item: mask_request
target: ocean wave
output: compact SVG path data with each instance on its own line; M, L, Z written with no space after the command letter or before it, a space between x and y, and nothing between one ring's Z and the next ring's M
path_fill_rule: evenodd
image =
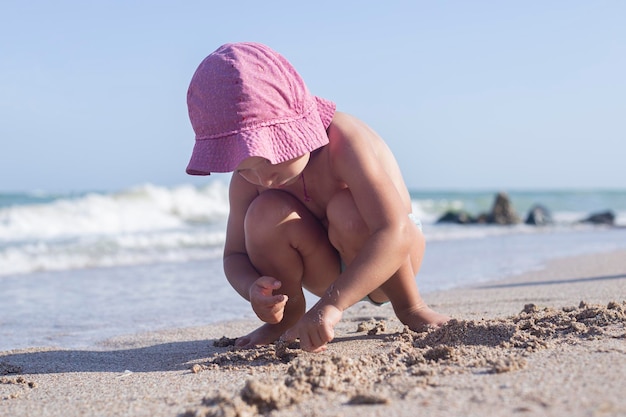
M183 186L168 188L148 184L113 193L89 193L78 196L61 196L42 202L38 199L17 195L13 200L27 203L7 205L0 209L0 276L28 273L38 271L55 271L85 268L135 265L159 262L181 262L219 256L225 239L225 223L228 212L227 188L224 184L216 182L203 187Z
M8 194L1 195L3 204L0 208L0 276L23 274L38 271L56 271L85 268L122 266L220 258L225 238L225 226L229 208L227 184L214 180L204 187L185 185L170 188L147 184L112 193L86 193L78 195ZM509 227L478 225L462 226L436 223L438 218L447 210L487 211L494 196L490 193L433 192L412 194L413 211L422 220L427 241L431 242L470 239L484 239L510 234L545 234L592 227L575 223L588 214L590 202L614 203L623 210L617 212L617 224L626 225L626 208L618 205L626 201L626 193L581 195L574 193L559 195L547 193L512 195L513 202L523 218L525 208L533 202L547 201L558 209L553 211L555 225L539 228L521 224Z
M23 274L41 271L59 271L76 269L138 265L169 262L182 262L217 258L221 256L224 239L224 232L206 232L192 233L173 232L116 236L108 237L92 237L50 242L40 241L11 245L0 249L0 276Z
M58 198L46 203L8 206L0 209L0 242L18 242L22 241L64 239L82 236L105 235L117 235L147 231L181 229L196 224L210 224L223 221L228 213L227 189L222 183L216 182L201 188L190 186L182 186L171 188L160 187L148 184L111 194L91 193L79 197L69 198Z

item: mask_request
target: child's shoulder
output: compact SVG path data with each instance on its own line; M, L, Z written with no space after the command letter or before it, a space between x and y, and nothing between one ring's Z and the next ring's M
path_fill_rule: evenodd
M360 147L367 143L376 147L378 142L383 142L382 138L370 127L360 119L347 113L340 112L336 112L334 117L327 131L329 142L331 149L338 150L346 147L350 148L355 146Z
M348 144L352 141L357 140L363 136L363 131L360 120L350 114L341 112L336 112L331 123L327 129L327 132L329 140L329 147L336 150Z
M344 134L357 127L360 121L359 119L352 115L344 112L336 111L332 120L328 128L329 135L333 134L337 135Z

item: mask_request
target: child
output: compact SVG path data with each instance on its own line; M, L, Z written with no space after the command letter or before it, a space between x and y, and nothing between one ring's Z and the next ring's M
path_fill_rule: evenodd
M379 304L390 301L398 318L415 331L430 325L440 325L450 319L430 309L420 297L415 280L424 252L425 242L419 226L412 220L410 197L394 157L382 139L363 122L352 116L336 111L334 103L310 94L303 81L286 59L266 46L253 43L225 44L203 60L193 76L188 91L188 109L196 140L187 173L193 175L208 175L212 172L233 172L229 190L230 207L223 260L226 277L237 292L251 303L252 309L265 324L237 341L237 347L247 348L270 343L280 338L290 341L299 338L302 349L313 352L323 351L334 336L334 329L344 310L363 299ZM321 298L306 312L303 287Z

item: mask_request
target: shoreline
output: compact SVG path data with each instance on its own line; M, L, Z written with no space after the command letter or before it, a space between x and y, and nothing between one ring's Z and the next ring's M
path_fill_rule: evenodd
M416 412L446 416L471 415L619 415L626 413L626 382L622 379L626 371L626 250L552 260L543 269L477 285L427 293L424 298L434 308L458 319L444 329L425 334L406 333L389 306L378 308L362 302L346 311L336 330L337 336L324 354L307 354L294 347L271 346L243 352L212 345L223 336L233 338L247 333L258 325L257 320L238 320L198 327L152 332L111 338L89 350L34 348L0 352L0 410L7 415L73 416L102 414L128 416L216 415L221 412L281 415L412 416Z

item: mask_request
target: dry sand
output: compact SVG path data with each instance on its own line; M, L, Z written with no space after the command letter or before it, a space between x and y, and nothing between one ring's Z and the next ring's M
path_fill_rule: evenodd
M277 344L248 351L234 351L232 346L233 339L253 329L259 323L247 321L116 338L89 350L33 349L0 353L0 416L249 416L263 414L275 416L408 416L425 415L452 416L626 416L626 251L555 260L543 270L476 287L428 294L426 298L433 307L456 318L446 326L422 334L403 329L389 306L378 308L362 303L347 311L327 352L313 355L299 350L297 344L285 345Z

